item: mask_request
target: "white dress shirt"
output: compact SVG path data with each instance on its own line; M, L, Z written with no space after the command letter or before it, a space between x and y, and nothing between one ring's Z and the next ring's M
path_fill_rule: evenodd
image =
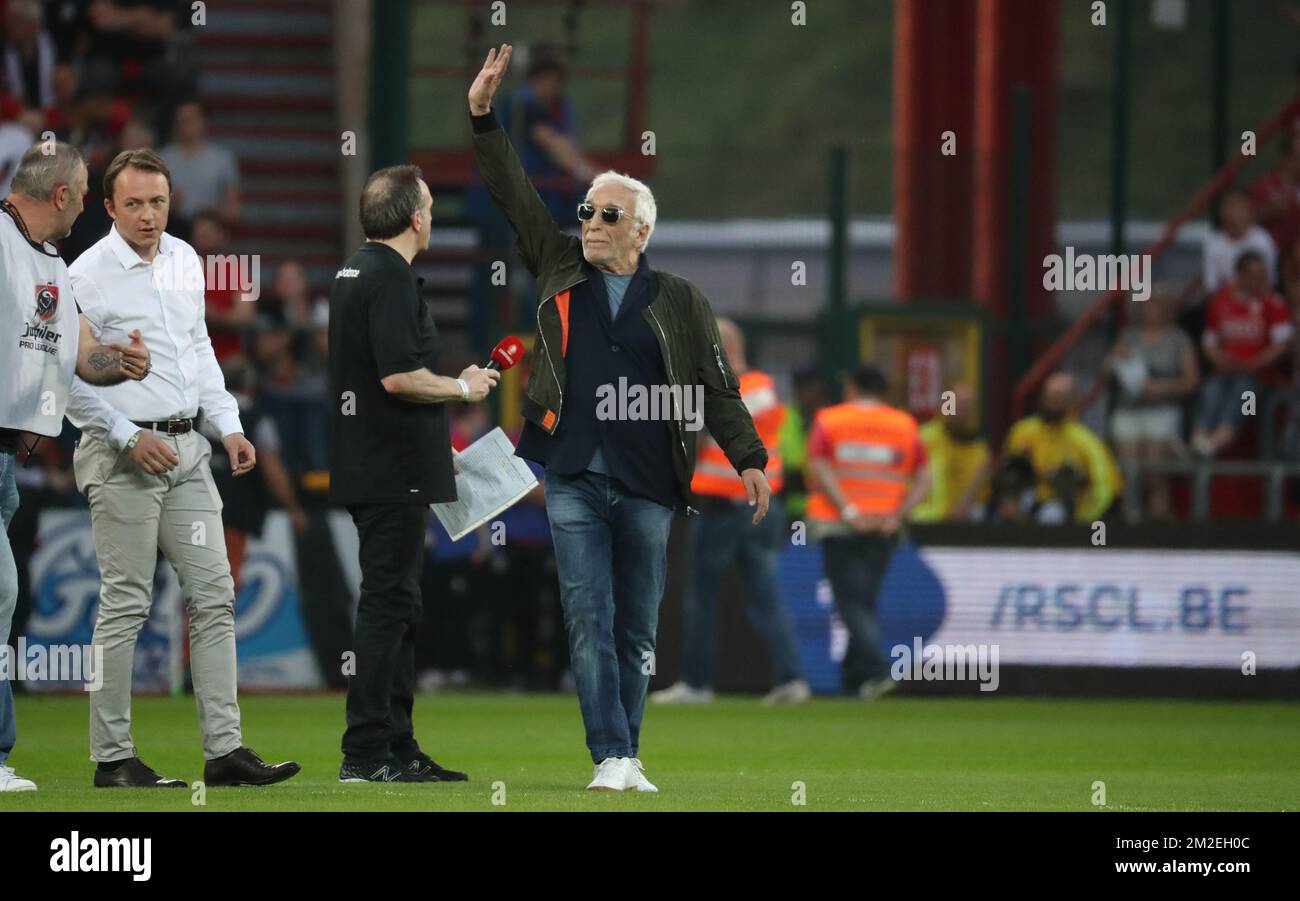
M204 315L204 267L201 259L189 244L163 232L158 251L152 263L141 258L121 237L114 224L106 236L81 255L69 268L74 296L94 335L103 343L129 344L129 333L138 329L151 357L151 372L142 381L128 380L114 386L96 387L74 378L66 416L76 426L105 438L119 451L139 428L131 422L195 417L201 411L223 437L242 431L236 400L227 390L207 332Z

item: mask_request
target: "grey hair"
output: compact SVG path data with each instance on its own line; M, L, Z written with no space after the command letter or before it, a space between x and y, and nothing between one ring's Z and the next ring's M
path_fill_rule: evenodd
M85 167L85 161L80 151L72 145L61 141L48 142L43 141L31 146L21 157L12 179L11 190L36 200L51 200L59 186L71 186L80 170Z
M645 240L639 249L643 250L648 243L654 229L657 217L657 205L650 188L641 181L624 174L610 170L598 174L593 180L587 192L587 199L600 186L610 183L621 185L631 191L635 197L635 211L632 216L636 222L648 228Z

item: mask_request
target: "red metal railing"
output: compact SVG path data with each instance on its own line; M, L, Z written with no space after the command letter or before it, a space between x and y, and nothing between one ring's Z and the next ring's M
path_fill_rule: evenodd
M1012 397L1012 418L1019 419L1024 415L1028 398L1057 366L1065 355L1105 314L1109 308L1128 293L1120 288L1103 295L1050 346L1017 384ZM1215 196L1231 185L1237 174L1248 162L1248 157L1239 155L1218 171L1177 215L1168 222L1160 238L1143 251L1154 260L1160 257L1173 241L1181 227L1190 219L1202 213ZM1266 146L1282 127L1300 116L1300 95L1299 94L1256 131L1258 148ZM1086 408L1100 394L1104 380L1099 379L1082 403L1080 408Z

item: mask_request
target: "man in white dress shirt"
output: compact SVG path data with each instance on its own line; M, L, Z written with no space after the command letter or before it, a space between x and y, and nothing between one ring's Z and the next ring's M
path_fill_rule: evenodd
M172 187L166 164L151 150L122 151L111 163L104 177L105 206L115 225L70 267L72 286L92 331L106 340L139 329L153 356L149 380L99 389L74 380L67 417L84 432L74 457L75 480L89 503L102 582L100 605L92 642L104 651L103 688L91 694L91 756L98 764L93 783L98 787L185 787L185 781L164 778L140 761L130 731L131 678L137 634L148 616L158 547L177 571L189 616L191 667L206 761L203 780L209 785L263 785L285 780L299 771L297 762L268 765L242 743L236 688L234 592L221 521L222 504L209 469L210 444L194 427L199 412L219 431L237 477L255 466L255 447L243 435L236 401L226 390L205 325L203 263L190 245L165 233Z

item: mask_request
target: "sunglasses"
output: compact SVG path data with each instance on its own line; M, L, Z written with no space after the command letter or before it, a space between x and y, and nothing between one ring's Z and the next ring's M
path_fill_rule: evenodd
M622 208L607 206L600 210L602 221L608 224L616 224L627 213ZM585 222L591 220L596 212L596 206L587 202L579 203L577 210L578 219Z

